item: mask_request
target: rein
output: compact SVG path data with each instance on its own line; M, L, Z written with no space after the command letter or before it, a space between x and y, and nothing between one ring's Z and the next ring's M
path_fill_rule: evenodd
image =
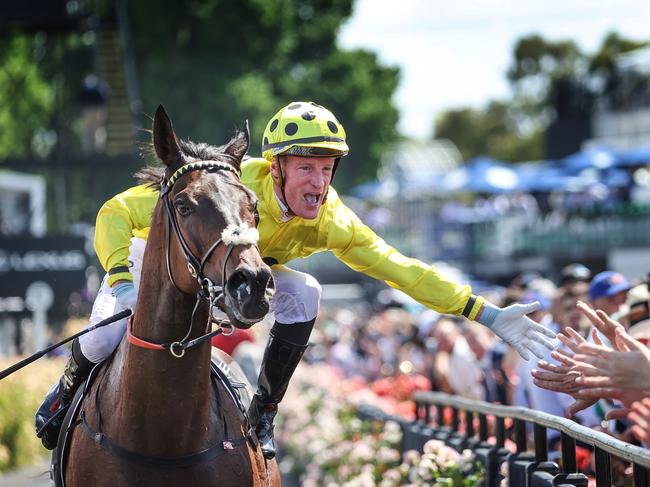
M174 358L183 358L186 349L196 345L220 333L228 336L235 332L228 320L217 320L219 326L215 331L209 332L213 322L213 311L215 307L221 309L217 302L224 297L224 288L226 280L226 266L235 246L249 243L247 233L250 229L229 225L223 231L221 237L212 244L200 259L195 256L190 249L181 232L176 213L169 199L169 195L174 185L182 175L195 170L223 170L234 172L239 178L240 174L232 165L215 161L201 161L187 164L176 170L166 182L163 176L161 181L160 194L167 215L166 236L167 243L166 254L166 261L168 277L176 289L181 292L174 279L171 266L171 227L187 262L188 271L198 282L197 300L193 310L188 329L185 335L182 339L170 343L162 344L150 342L137 337L132 333L132 319L127 328L127 339L129 343L142 348L157 350L168 350ZM209 258L221 244L227 245L226 252L223 263L221 285L215 285L210 278L204 276L204 267ZM207 300L209 307L206 328L203 335L195 339L189 340L194 321L194 317L199 305L202 300ZM224 328L230 329L225 333Z
M127 338L128 342L139 347L152 350L167 350L176 358L180 358L184 356L186 349L190 348L203 342L219 334L223 334L225 336L230 336L234 332L234 328L229 326L229 332L224 332L223 327L219 326L216 330L205 334L195 339L187 341L178 341L160 344L144 340L135 336L132 331L132 319L129 318L127 330ZM228 322L225 320L223 321L218 321L219 325L223 325Z

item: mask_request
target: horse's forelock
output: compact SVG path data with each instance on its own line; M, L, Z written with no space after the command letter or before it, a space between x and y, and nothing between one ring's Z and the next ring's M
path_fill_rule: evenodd
M147 166L137 171L134 176L138 183L141 184L156 188L158 187L166 169L163 165L152 165L151 166Z
M205 143L195 143L189 140L180 140L180 146L185 156L191 159L201 161L218 161L227 163L235 166L232 156L224 152L224 148L229 144L225 144L221 146L215 146Z
M224 149L228 144L220 146L215 146L205 143L196 143L189 140L180 140L179 144L184 156L187 158L187 162L198 161L218 161L230 164L234 166L231 155L224 153ZM147 166L137 171L134 175L138 183L154 187L158 186L162 177L165 173L166 167L160 164Z

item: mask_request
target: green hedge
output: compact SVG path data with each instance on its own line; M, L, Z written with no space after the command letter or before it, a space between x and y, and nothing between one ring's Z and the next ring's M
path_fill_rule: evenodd
M48 389L58 378L63 371L65 359L39 359L23 369L0 381L0 472L30 465L48 453L42 446L34 431L34 415ZM2 370L21 360L17 358L0 360L0 369Z

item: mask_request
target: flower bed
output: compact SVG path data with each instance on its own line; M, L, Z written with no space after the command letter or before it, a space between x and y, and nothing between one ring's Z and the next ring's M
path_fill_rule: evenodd
M392 421L382 422L362 421L357 414L357 406L368 403L392 415L413 415L413 405L404 397L410 397L413 391L428 385L419 378L404 376L390 381L385 378L379 386L339 377L334 370L326 366L301 365L293 378L291 387L281 405L276 434L282 449L281 469L301 479L301 485L309 487L319 485L368 486L380 485L384 487L408 485L417 486L460 487L479 486L483 476L470 450L460 454L439 441L431 440L425 446L423 452L409 451L401 453L402 432L398 424ZM375 394L374 390L380 391L382 397Z

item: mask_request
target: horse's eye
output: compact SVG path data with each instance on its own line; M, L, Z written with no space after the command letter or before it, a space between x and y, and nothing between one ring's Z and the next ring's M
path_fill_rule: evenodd
M258 226L260 218L258 209L257 204L256 204L253 211L255 221L255 225Z
M176 210L180 215L184 217L187 216L192 213L192 212L191 208L182 202L178 201L180 202L175 202L175 206Z

